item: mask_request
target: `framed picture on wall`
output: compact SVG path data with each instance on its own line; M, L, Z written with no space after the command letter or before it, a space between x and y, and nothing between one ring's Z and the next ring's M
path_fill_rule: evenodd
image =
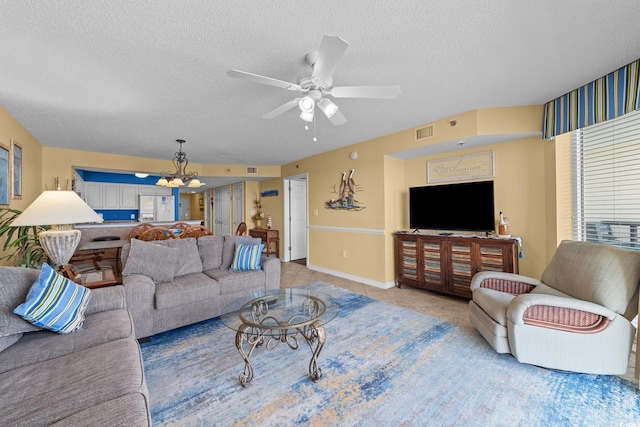
M15 141L16 140L11 140L11 169L10 167L12 178L12 199L22 199L22 161L23 151L22 146Z
M0 144L0 205L9 205L10 185L10 148L1 143Z

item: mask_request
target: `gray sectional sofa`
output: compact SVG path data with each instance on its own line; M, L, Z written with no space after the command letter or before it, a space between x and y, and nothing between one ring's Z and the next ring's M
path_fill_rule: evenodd
M280 260L274 256L268 257L263 254L260 259L260 270L234 271L230 269L237 244L256 245L261 243L260 239L247 236L202 236L197 239L191 238L172 239L149 242L134 240L124 246L122 251L123 281L128 309L132 316L137 338L142 338L204 320L219 316L227 303L251 293L280 288Z
M119 286L92 290L82 330L63 335L39 329L12 312L14 308L24 302L29 290L38 277L40 271L14 267L0 267L0 425L5 426L117 426L151 426L148 397L139 345L135 338L133 322L126 308L124 288Z

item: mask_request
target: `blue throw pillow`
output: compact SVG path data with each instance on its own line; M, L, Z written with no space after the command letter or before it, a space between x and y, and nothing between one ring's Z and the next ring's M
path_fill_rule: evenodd
M15 308L14 312L36 326L60 333L65 334L81 329L84 319L84 313L90 297L90 290L56 273L49 265L45 263L39 276L28 292L26 302Z
M236 244L234 256L232 264L230 268L231 271L240 271L257 270L261 269L260 263L260 259L264 246L263 244L256 245Z

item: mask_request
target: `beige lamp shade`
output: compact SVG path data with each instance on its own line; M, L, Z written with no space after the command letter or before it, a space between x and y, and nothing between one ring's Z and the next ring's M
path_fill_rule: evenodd
M102 222L102 218L73 191L52 190L43 192L10 226L26 226L49 225L53 226L52 230L38 232L40 242L47 255L57 265L67 265L80 241L81 232L71 228L71 224L95 222Z
M57 190L49 190L42 193L11 225L16 226L49 225L75 224L79 223L102 222L102 218L85 202L73 191Z

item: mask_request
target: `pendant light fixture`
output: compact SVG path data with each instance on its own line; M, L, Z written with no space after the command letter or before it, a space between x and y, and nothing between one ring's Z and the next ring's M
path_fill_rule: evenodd
M160 172L161 177L155 184L159 186L172 187L178 187L183 186L188 182L187 187L199 187L203 185L198 178L197 172L187 172L188 160L186 154L182 149L182 144L184 144L186 140L178 139L176 140L180 145L179 151L175 153L175 155L172 161L175 168L175 172Z

